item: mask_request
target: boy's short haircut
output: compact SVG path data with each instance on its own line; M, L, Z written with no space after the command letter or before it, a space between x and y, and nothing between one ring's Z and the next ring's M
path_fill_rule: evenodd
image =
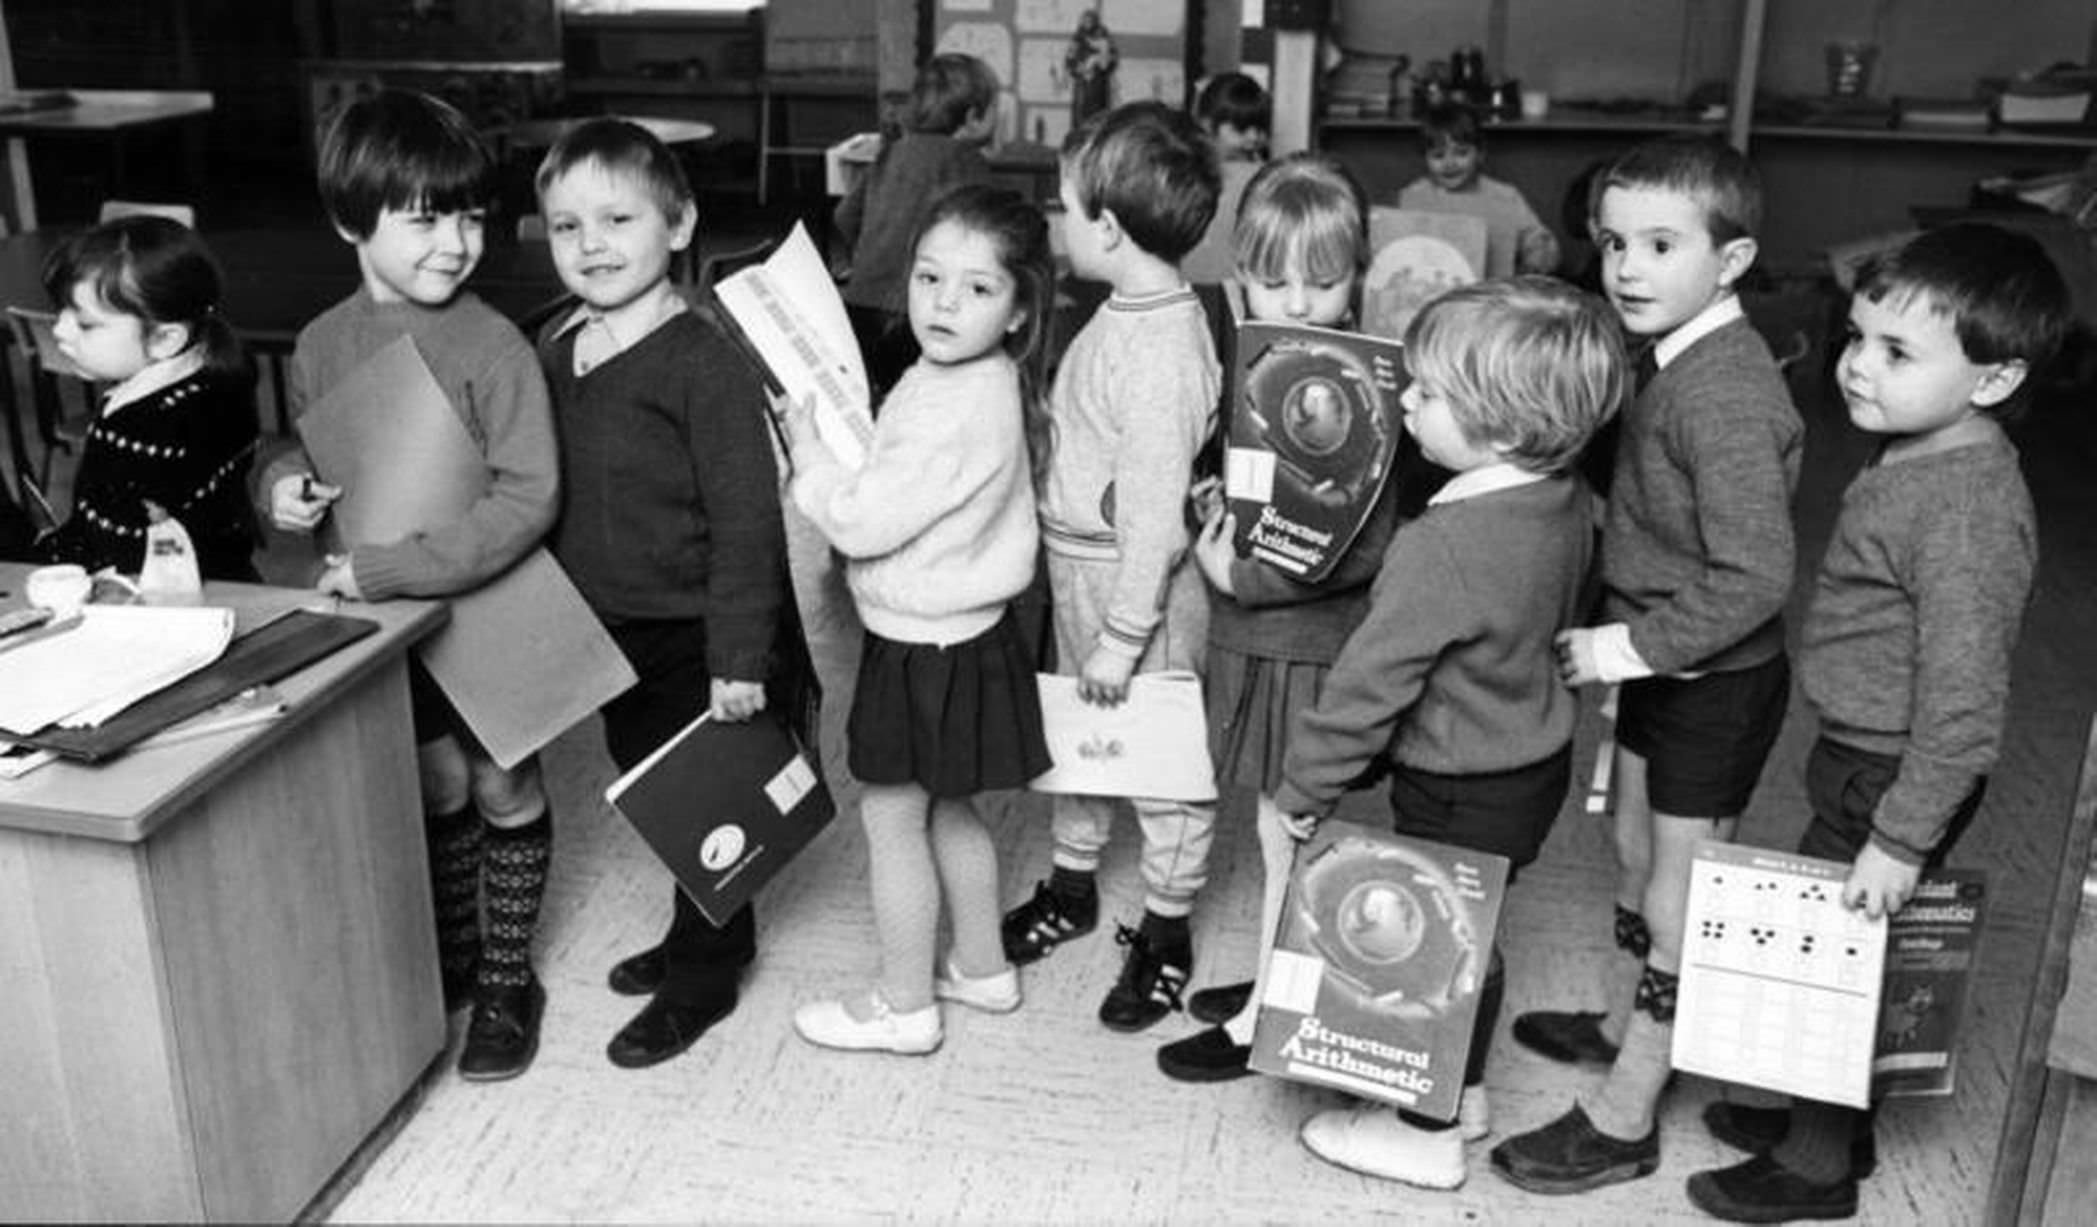
M327 122L320 141L317 179L322 202L332 222L359 241L370 237L383 211L425 209L442 215L486 208L494 194L495 163L488 146L463 114L445 101L419 92L389 89L345 103Z
M1266 90L1252 77L1240 72L1224 72L1212 77L1197 95L1195 114L1198 120L1212 130L1228 125L1244 131L1269 132L1272 125L1272 100Z
M1867 259L1856 272L1855 294L1900 309L1918 298L1931 312L1950 317L1967 361L1983 365L2019 360L2035 373L2057 354L2071 328L2071 296L2065 281L2042 245L2031 236L1989 224L1961 223L1926 231L1905 244ZM1990 409L2000 416L2013 417L2026 398L2019 394Z
M1445 144L1470 146L1475 149L1483 149L1483 129L1476 109L1460 101L1443 101L1429 106L1421 115L1421 137L1424 147L1431 150Z
M1200 242L1214 214L1221 188L1218 161L1212 144L1190 114L1156 101L1139 101L1097 114L1067 135L1061 148L1061 169L1087 219L1098 219L1103 209L1113 211L1123 231L1147 254L1176 263Z
M913 85L910 127L912 131L944 135L954 133L975 113L988 111L996 105L1001 86L999 79L987 63L974 56L956 53L946 53L932 57L917 74Z
M1688 196L1701 207L1714 245L1758 235L1762 208L1762 191L1758 172L1748 158L1719 137L1702 134L1676 134L1647 141L1626 152L1590 182L1589 218L1595 217L1603 194L1612 187L1664 190Z
M1290 256L1300 256L1306 278L1320 282L1355 279L1365 265L1369 254L1367 238L1368 201L1360 183L1346 167L1331 156L1301 151L1267 163L1252 178L1240 200L1233 238L1238 267L1248 275L1266 278L1285 277Z
M1507 460L1530 472L1555 473L1572 469L1592 434L1620 408L1630 389L1629 366L1618 321L1604 301L1551 277L1525 276L1461 286L1430 302L1409 325L1404 341L1408 372L1445 398L1465 439L1475 445L1498 445Z
M630 177L642 183L665 217L675 222L694 201L685 171L673 153L647 129L629 120L609 116L589 119L565 132L549 150L535 174L535 191L542 197L555 181L585 163L594 163L610 175Z

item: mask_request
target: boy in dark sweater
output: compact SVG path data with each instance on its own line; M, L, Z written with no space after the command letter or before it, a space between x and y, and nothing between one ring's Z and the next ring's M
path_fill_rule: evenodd
M560 425L563 499L552 550L634 667L639 682L603 708L606 743L616 766L625 772L706 711L716 720L743 721L764 711L788 598L785 543L761 385L712 313L688 307L668 277L673 255L692 242L696 215L687 178L668 149L638 125L608 117L577 126L550 150L536 177L554 265L579 306L549 325L538 346ZM619 1067L644 1068L681 1053L736 1006L741 971L755 956L755 922L748 905L717 928L673 885L673 919L662 942L612 968L610 986L624 995L652 994L649 1004L609 1042L608 1056Z
M1492 1164L1507 1178L1532 1192L1571 1193L1649 1174L1659 1165L1656 1110L1670 1074L1671 1036L1689 872L1700 839L1730 839L1783 722L1790 687L1781 616L1795 572L1790 506L1802 456L1802 426L1772 354L1745 318L1733 288L1755 259L1761 193L1753 168L1737 151L1707 136L1654 140L1627 153L1595 180L1592 218L1607 294L1629 334L1652 341L1640 371L1651 372L1623 420L1601 547L1604 625L1565 632L1559 643L1562 674L1570 684L1621 682L1616 758L1617 943L1639 966L1636 984L1613 985L1609 1013L1526 1013L1513 1027L1517 1040L1555 1059L1612 1062L1604 1084L1557 1120L1496 1147Z
M1901 910L1925 868L1939 864L1975 815L2002 737L2013 651L2033 581L2037 542L2032 502L2001 420L2014 416L2030 376L2057 350L2070 318L2067 289L2037 241L1987 225L1954 225L1927 233L1860 269L1837 378L1853 424L1884 439L1876 456L1849 486L1816 580L1802 638L1802 687L1822 726L1805 768L1812 820L1798 847L1803 854L1853 863L1842 899L1873 918ZM1870 1146L1871 1116L1843 1106L1800 1100L1791 1112L1713 1103L1705 1118L1720 1140L1761 1153L1735 1166L1690 1177L1688 1194L1699 1207L1723 1220L1768 1222L1853 1215Z

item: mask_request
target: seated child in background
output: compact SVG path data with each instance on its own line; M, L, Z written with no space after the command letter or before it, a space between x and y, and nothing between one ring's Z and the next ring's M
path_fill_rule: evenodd
M1402 209L1478 216L1487 226L1487 266L1479 272L1488 279L1521 273L1555 273L1561 256L1557 239L1514 186L1483 174L1486 155L1482 127L1474 110L1465 104L1451 102L1429 107L1421 117L1421 138L1428 173L1402 188L1395 203Z
M1216 149L1221 183L1216 211L1200 243L1180 262L1186 280L1197 284L1220 283L1237 270L1235 235L1239 203L1265 159L1271 125L1272 99L1256 80L1240 72L1225 72L1210 78L1197 96L1194 114Z
M1209 508L1194 554L1211 588L1205 691L1211 751L1219 790L1226 798L1271 798L1281 783L1282 757L1291 719L1319 695L1334 657L1367 610L1367 594L1397 520L1398 474L1387 477L1378 505L1333 573L1313 587L1259 559L1236 555L1235 529L1213 477L1196 488L1197 500ZM1350 172L1330 157L1302 152L1266 164L1247 188L1235 227L1238 273L1249 318L1343 328L1352 322L1358 281L1367 256L1365 194ZM1189 998L1189 1012L1212 1027L1159 1048L1157 1062L1166 1076L1185 1081L1218 1081L1246 1075L1254 1017L1254 984L1248 981L1204 989ZM1277 828L1261 825L1259 832L1265 878L1259 928L1262 950L1276 927L1296 844Z
M913 256L911 242L931 201L952 187L968 183L989 184L993 176L981 150L996 134L1000 83L992 68L973 56L951 53L934 56L916 75L907 130L896 140L885 142L874 163L834 211L838 234L851 251L850 272L840 291L866 363L876 402L918 355L906 316L906 280Z
M449 104L421 93L389 90L346 104L322 133L318 185L330 222L356 253L362 285L300 331L291 361L288 400L294 419L388 344L409 336L485 460L485 479L463 516L392 542L356 544L329 558L319 588L352 600L452 596L474 590L509 569L545 535L557 511L558 464L552 414L538 362L516 327L464 286L483 253L485 212L494 190L495 160L469 120ZM502 1079L523 1073L535 1054L546 995L532 969L531 949L551 851L551 821L535 758L503 770L483 752L419 662L411 670L411 696L447 1006L474 1005L458 1067L468 1080ZM312 532L341 492L311 479L311 462L295 444L267 465L257 484L273 523L284 531Z
M255 526L245 487L258 435L253 372L220 308L221 276L202 240L185 225L153 215L110 221L65 241L46 261L43 282L59 310L54 330L60 351L89 379L109 387L83 441L70 518L39 545L47 560L137 575L145 558L146 534L157 509L181 523L188 534L203 578L255 582Z
M1516 871L1534 860L1565 799L1577 700L1559 678L1553 638L1578 619L1593 542L1588 493L1571 468L1587 438L1621 403L1630 376L1617 325L1602 302L1550 278L1520 278L1461 287L1432 302L1407 329L1406 425L1430 459L1455 473L1418 517L1396 530L1371 593L1367 616L1342 647L1314 704L1294 720L1277 795L1262 801L1261 824L1305 840L1352 781L1381 756L1389 759L1394 827L1398 832L1508 858ZM1455 1188L1466 1178L1463 1143L1490 1130L1483 1086L1485 1062L1504 992L1504 963L1496 946L1483 986L1465 1074L1460 1122L1439 1122L1381 1105L1326 1110L1305 1120L1300 1138L1319 1157L1356 1171L1432 1188Z
M760 382L713 314L689 308L669 278L673 256L693 242L696 214L689 185L675 157L643 127L606 117L580 124L555 143L537 172L536 184L556 270L581 304L546 330L537 347L556 410L562 461L561 512L551 549L632 665L639 681L602 708L606 746L620 772L634 766L703 713L724 721L745 721L768 708L766 684L801 653L791 616L776 477ZM625 1069L654 1065L682 1052L737 1005L741 973L756 955L756 925L748 905L717 927L673 884L672 921L660 943L617 964L609 976L613 991L652 998L609 1042L608 1056Z
M923 354L892 391L864 466L847 471L813 432L808 404L793 407L786 419L795 469L793 500L848 559L847 579L867 632L848 730L850 770L860 781L880 967L871 988L798 1008L793 1026L810 1043L831 1048L921 1054L937 1048L944 1036L940 999L991 1013L1014 1011L1021 1002L1019 978L1000 946L996 847L973 802L982 790L1019 788L1050 766L1031 656L1010 606L1033 578L1039 542L1033 478L1047 435L1038 382L1055 290L1046 220L1034 205L1013 191L964 185L936 200L916 243L908 311ZM943 903L953 944L943 960L936 954Z
M1208 604L1198 567L1189 564L1185 509L1196 455L1215 429L1221 374L1205 311L1177 267L1211 222L1218 188L1214 151L1189 115L1154 102L1138 102L1098 114L1068 135L1062 149L1062 223L1073 274L1108 283L1112 293L1068 346L1050 400L1055 442L1039 502L1060 669L1077 677L1080 697L1097 705L1122 703L1134 673L1202 668ZM1123 971L1099 1010L1102 1024L1121 1031L1141 1030L1177 1008L1194 959L1188 917L1206 877L1215 805L1140 798L1131 800L1142 832L1145 909L1140 930L1120 926L1116 939L1127 948ZM1111 829L1116 798L1058 795L1052 799L1054 846L1051 877L1003 919L1004 953L1017 965L1031 962L1098 924L1097 869Z
M1976 814L2003 735L2013 653L2035 574L2037 535L2032 502L2002 421L2016 417L2034 373L2056 352L2071 319L2067 288L2037 241L1990 226L1969 224L1934 229L1860 269L1837 379L1854 425L1883 439L1875 459L1849 485L1816 579L1802 635L1801 683L1822 727L1804 768L1812 819L1797 848L1805 855L1853 862L1842 899L1873 917L1900 911L1924 870L1940 864ZM1719 1219L1759 1222L1846 1217L1856 1212L1858 1183L1875 1157L1869 1113L1802 1099L1788 1112L1715 1102L1705 1116L1719 1140L1761 1153L1733 1167L1693 1175L1687 1185L1692 1202Z

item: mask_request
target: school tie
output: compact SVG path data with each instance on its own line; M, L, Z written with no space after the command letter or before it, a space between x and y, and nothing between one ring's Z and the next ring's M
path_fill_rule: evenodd
M1640 351L1635 364L1633 392L1634 397L1641 393L1659 370L1655 346L1647 345Z

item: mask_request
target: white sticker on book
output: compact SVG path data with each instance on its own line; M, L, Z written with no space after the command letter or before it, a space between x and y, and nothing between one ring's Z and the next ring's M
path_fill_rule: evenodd
M1276 949L1270 952L1262 1004L1304 1015L1315 1014L1324 967L1324 960L1288 950Z
M1225 491L1228 498L1262 502L1272 501L1276 466L1276 454L1270 451L1246 448L1232 448L1227 451L1225 482Z
M765 786L766 795L781 814L789 813L815 787L817 780L811 765L804 757L797 755L786 764Z

